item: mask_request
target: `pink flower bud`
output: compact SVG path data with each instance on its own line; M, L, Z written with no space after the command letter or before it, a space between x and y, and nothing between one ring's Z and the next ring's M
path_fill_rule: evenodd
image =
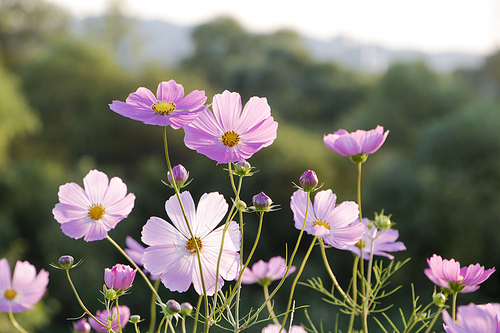
M91 327L86 318L82 318L73 325L74 331L76 333L90 333L91 329Z
M318 182L318 178L315 172L311 170L307 170L307 171L303 173L299 180L299 183L302 188L305 192L310 192L317 186Z
M253 197L253 205L255 206L255 210L258 211L265 212L269 211L272 201L264 192L261 192Z
M129 265L117 264L111 269L107 268L105 270L105 283L107 287L116 291L123 291L131 287L137 270L132 269Z
M173 178L178 188L181 188L189 178L189 172L180 164L178 164L178 165L172 168L172 170ZM173 185L172 180L172 178L169 171L167 174L167 178L169 182Z

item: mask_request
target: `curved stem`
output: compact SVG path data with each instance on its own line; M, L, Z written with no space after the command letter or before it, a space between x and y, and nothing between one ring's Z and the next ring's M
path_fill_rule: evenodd
M288 316L289 310L290 310L293 298L295 287L299 279L307 261L310 254L311 253L316 241L318 237L314 237L308 250L304 258L293 282L291 289L289 300L287 307L281 327L280 332L282 331L286 323Z
M280 325L278 320L277 319L271 304L271 302L267 302L267 306L270 316L271 316L274 323L274 324L279 325ZM267 299L269 298L269 294L268 285L262 285L265 299Z
M23 333L29 333L21 327L15 319L12 311L9 308L9 316L10 320L14 326L17 330Z

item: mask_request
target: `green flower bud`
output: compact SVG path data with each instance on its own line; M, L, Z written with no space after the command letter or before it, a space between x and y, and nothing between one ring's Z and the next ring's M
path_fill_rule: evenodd
M141 322L141 318L140 315L134 315L130 316L130 320L129 318L130 323L136 324L140 322Z
M68 255L64 255L60 257L58 262L61 267L65 269L71 269L74 262L74 258L72 256Z
M190 303L186 302L185 302L181 304L181 307L180 314L184 316L188 316L192 313L193 309L192 305Z

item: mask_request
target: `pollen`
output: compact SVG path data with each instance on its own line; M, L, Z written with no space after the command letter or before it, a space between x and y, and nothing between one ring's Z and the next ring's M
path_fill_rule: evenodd
M105 213L105 212L104 208L100 205L95 205L91 207L88 213L88 215L91 219L95 220L99 220Z
M222 138L222 143L227 146L229 147L233 147L234 146L240 142L240 135L239 135L233 131L228 131L223 134L221 138Z
M318 225L322 226L328 230L330 230L330 226L325 222L321 220L317 220L312 224L314 225Z
M458 282L461 282L464 278L464 277L460 275L458 278Z
M196 253L196 246L192 238L191 238L187 241L186 248L187 250L192 253ZM200 238L199 237L195 237L196 243L198 247L199 250L203 249L202 248L202 242Z
M176 106L176 104L172 102L160 101L150 107L159 115L167 115L173 112Z
M15 290L9 289L6 291L5 292L4 297L8 300L12 300L16 297L17 293Z

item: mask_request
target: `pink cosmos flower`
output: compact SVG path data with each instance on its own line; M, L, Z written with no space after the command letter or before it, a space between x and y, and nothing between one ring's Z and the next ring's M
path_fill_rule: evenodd
M444 323L443 327L447 333L500 333L500 304L496 303L491 303L479 305L472 303L465 306L459 306L457 312L457 323L453 320L446 310L441 311Z
M198 116L199 112L208 108L204 104L207 98L204 91L195 90L184 97L184 90L182 85L178 84L173 80L159 83L156 97L150 90L143 87L138 88L136 92L129 95L125 103L120 101L115 100L109 105L111 110L119 114L132 119L141 121L145 124L154 125L166 126L170 125L173 129L178 129L187 125L193 121Z
M337 196L330 190L317 192L314 201L314 207L309 200L309 209L304 230L309 234L323 238L326 243L340 249L345 249L345 245L354 245L362 238L365 228L363 224L359 222L359 215L358 206L355 202L346 201L335 207ZM306 211L307 195L303 190L298 190L292 195L291 202L291 208L294 214L295 227L301 231L303 225Z
M469 293L479 289L479 285L487 279L495 271L495 267L485 271L484 267L477 264L460 268L460 263L453 259L449 260L443 259L435 253L431 258L427 260L429 266L430 267L424 270L425 275L435 284L443 288L449 289L453 292Z
M401 241L396 241L399 236L398 231L391 229L383 230L377 229L374 225L370 230L367 226L370 222L367 218L363 218L362 222L365 226L365 231L362 239L361 239L363 246L363 257L365 260L369 260L370 256L372 242L374 242L374 250L373 254L379 256L384 256L392 260L395 257L386 252L406 251L405 245ZM359 243L355 245L347 245L348 249L359 257L361 254Z
M120 178L115 177L108 181L107 175L97 170L92 170L83 178L84 189L75 183L70 183L60 186L58 195L60 203L56 204L52 212L56 220L60 223L63 233L72 238L77 239L84 237L85 242L103 239L107 237L107 232L115 227L122 219L126 218L131 211L134 205L135 196L131 193L127 194L127 187Z
M216 267L221 245L224 226L214 229L227 212L228 206L223 196L216 192L202 195L196 210L191 194L186 190L180 194L185 211L195 239L192 239L176 196L172 196L166 203L166 211L174 226L157 217L151 217L143 228L142 233L142 241L149 246L144 252L142 262L146 269L155 275L159 275L165 287L173 291L186 292L192 283L197 293L201 295L203 291L195 243L199 247L206 290L208 295L214 295L217 278L219 290L223 285L225 280L234 280L239 272L239 254L241 234L235 221L231 221L225 235L219 271L219 276L216 276Z
M254 264L253 263L252 269L246 268L243 272L241 280L241 283L245 284L249 284L258 283L261 285L269 285L273 281L282 279L285 273L287 267L286 260L280 256L276 256L271 258L268 263L261 260ZM291 274L296 270L296 266L291 266L288 272L287 276Z
M17 261L12 279L10 267L7 258L0 259L0 312L21 312L27 310L33 310L33 306L40 300L45 293L49 280L49 273L42 269L37 276L35 267L26 261Z
M144 247L137 241L131 237L127 235L125 243L129 247L124 249L124 250L129 257L137 264L143 266L142 261L142 257L145 250L145 247ZM150 276L151 280L158 280L160 276L156 275L152 275ZM147 269L144 269L144 272L147 273Z
M270 114L270 107L267 103L266 98L252 97L246 104L242 112L241 96L237 93L226 91L213 97L213 113L208 110L202 111L199 117L188 126L184 128L185 132L184 141L187 147L196 151L219 163L238 162L249 158L262 148L271 145L276 138L278 125Z
M122 328L124 328L129 320L130 316L130 310L127 306L123 305L118 307L119 311L120 322L118 321L117 310L116 306L111 309L111 313L108 317L108 311L106 310L101 311L97 309L97 313L95 316L98 320L100 322L107 326L112 319L112 329L117 333L119 329L119 323ZM89 318L89 323L94 330L98 332L106 333L109 331L102 326L92 318Z
M133 269L130 266L121 264L116 264L112 269L106 268L104 278L105 276L105 283L108 288L117 291L124 291L131 287L137 271L137 269Z
M75 333L90 333L91 329L91 327L86 318L83 318L73 324L73 329Z
M385 141L389 131L383 132L383 126L377 126L376 128L368 131L360 130L350 133L343 129L340 129L332 134L324 135L324 142L327 147L341 155L346 156L354 156L364 154L371 154L377 151Z
M264 328L261 333L279 333L282 325L270 324ZM292 325L289 333L307 333L307 331L301 326L296 325ZM282 332L280 333L284 333L288 332L284 329L280 331Z

